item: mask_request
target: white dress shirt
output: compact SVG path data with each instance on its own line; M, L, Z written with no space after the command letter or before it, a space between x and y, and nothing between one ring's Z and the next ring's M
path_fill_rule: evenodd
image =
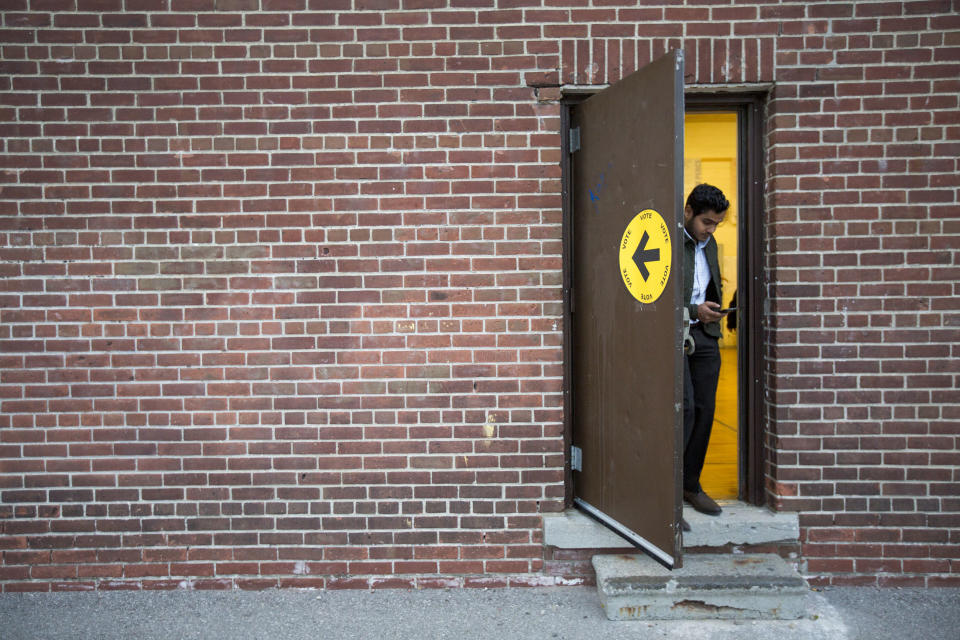
M706 301L706 290L711 278L711 276L704 248L709 240L704 242L698 242L684 229L685 235L695 242L694 261L694 276L690 304L698 306ZM690 323L695 324L699 322L698 317L692 317Z

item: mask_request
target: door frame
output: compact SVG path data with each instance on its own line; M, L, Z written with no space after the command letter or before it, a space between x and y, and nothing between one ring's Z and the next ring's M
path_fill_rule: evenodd
M734 111L738 113L739 212L738 237L738 305L742 310L738 318L738 496L741 501L759 506L766 505L765 471L767 450L764 439L766 416L766 368L765 363L766 329L763 323L766 293L763 199L765 189L764 160L764 111L767 95L761 92L685 93L685 111ZM570 459L573 425L573 404L572 383L575 364L572 360L572 324L571 310L573 238L572 233L572 158L570 152L570 113L572 108L603 88L586 86L582 91L566 90L561 102L562 248L563 327L564 469L564 498L566 508L573 506L573 472Z
M573 274L572 264L573 254L573 214L572 155L570 149L571 109L602 89L596 86L580 92L571 92L565 89L561 102L561 162L562 234L562 273L563 315L562 319L563 341L563 396L564 402L563 425L564 473L564 508L573 508L573 470L571 462L571 448L573 440L573 397L572 390L574 366L572 360L572 296Z

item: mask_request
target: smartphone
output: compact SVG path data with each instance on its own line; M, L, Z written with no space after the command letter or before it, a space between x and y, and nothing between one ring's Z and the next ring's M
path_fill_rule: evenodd
M737 307L731 307L729 308L721 309L717 312L720 313L726 313L734 311L738 310L737 309Z

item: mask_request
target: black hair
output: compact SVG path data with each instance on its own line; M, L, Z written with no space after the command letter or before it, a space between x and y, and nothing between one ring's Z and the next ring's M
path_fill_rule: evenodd
M719 214L725 212L729 207L729 203L720 189L714 186L704 183L696 186L690 193L685 204L690 207L694 216L699 215L709 210L712 210Z

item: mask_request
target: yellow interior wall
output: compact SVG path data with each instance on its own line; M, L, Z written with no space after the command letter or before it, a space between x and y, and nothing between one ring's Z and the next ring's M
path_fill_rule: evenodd
M697 184L705 182L720 188L731 204L724 221L715 232L723 280L723 306L727 308L737 285L737 229L738 217L737 166L737 113L689 113L685 115L685 164L684 171L685 195ZM738 494L738 465L737 366L737 333L727 331L724 321L721 343L721 370L718 387L715 418L702 474L700 480L705 492L717 499L735 499Z
M723 307L727 307L736 288L737 278L737 232L738 212L737 167L737 112L719 112L715 113L685 113L684 176L684 192L685 198L696 184L707 183L720 188L731 204L724 221L713 235L717 241L721 273L723 280ZM736 346L736 334L726 330L726 325L722 322L724 331L721 346Z

